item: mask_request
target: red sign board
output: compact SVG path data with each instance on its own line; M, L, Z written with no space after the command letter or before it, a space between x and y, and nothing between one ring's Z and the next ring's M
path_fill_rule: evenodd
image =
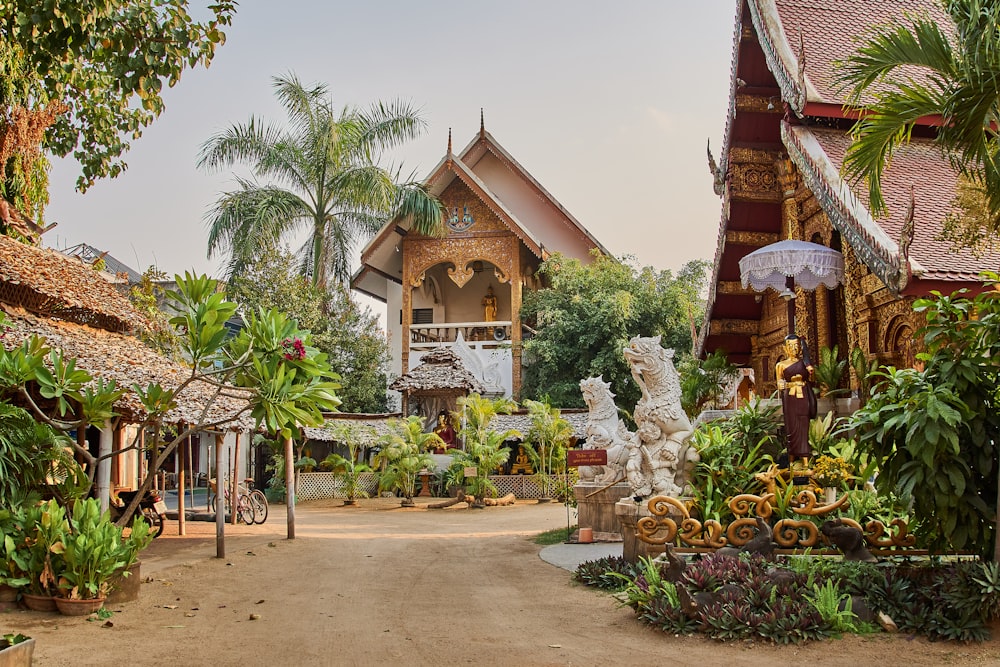
M607 464L607 450L603 449L578 449L576 450L568 450L567 455L567 465L571 467L605 465Z

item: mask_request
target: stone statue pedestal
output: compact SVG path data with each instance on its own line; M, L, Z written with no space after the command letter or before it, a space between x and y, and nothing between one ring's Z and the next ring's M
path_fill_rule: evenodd
M616 503L623 498L631 498L631 489L627 482L620 482L607 488L595 483L579 482L573 488L575 498L577 502L578 518L578 527L583 528L591 528L593 532L593 542L621 542L623 537L615 510Z
M662 545L649 544L639 539L636 530L638 521L642 518L652 516L648 509L646 500L637 503L629 496L618 501L613 508L619 522L621 534L623 539L623 558L630 563L637 563L640 557L656 558L664 553L665 549ZM672 517L679 525L682 518L679 513Z

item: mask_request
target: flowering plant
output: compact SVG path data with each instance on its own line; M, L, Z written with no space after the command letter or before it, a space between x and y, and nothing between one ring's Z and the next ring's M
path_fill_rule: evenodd
M306 355L306 349L304 344L300 338L287 338L282 341L283 356L286 360L293 361L298 361L304 359Z
M839 487L851 477L854 468L841 457L833 457L826 455L822 455L816 461L813 467L813 477L818 485L822 487Z

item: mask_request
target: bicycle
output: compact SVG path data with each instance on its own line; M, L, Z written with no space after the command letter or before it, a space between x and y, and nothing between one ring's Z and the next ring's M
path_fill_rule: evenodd
M236 510L238 518L248 525L265 523L268 514L268 503L266 497L260 490L249 488L254 481L248 477L245 482L248 486L237 484L237 495ZM208 479L211 494L209 504L212 511L217 511L217 489L216 478ZM232 506L230 495L230 486L226 482L223 489L223 497L227 511L231 512Z

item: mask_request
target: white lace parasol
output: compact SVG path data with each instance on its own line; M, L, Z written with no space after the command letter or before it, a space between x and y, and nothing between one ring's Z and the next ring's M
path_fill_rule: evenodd
M822 284L831 290L844 281L844 263L842 253L818 244L796 240L784 240L763 247L743 257L739 262L742 287L750 286L756 291L765 291L768 287L780 292L786 289L786 279L792 277L796 286L810 291Z

